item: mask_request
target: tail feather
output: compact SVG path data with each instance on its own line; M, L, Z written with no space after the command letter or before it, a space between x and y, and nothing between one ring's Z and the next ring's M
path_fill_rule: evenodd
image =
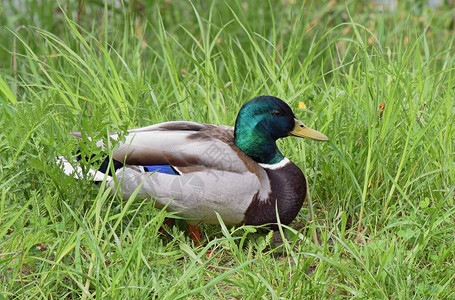
M101 164L98 169L90 168L86 173L83 169L78 162L82 159L82 155L79 153L73 161L67 160L64 156L60 156L56 157L56 161L57 165L59 165L66 175L71 176L78 179L89 177L95 182L101 182L106 178L107 182L113 180L113 174L112 169L114 170L114 174L118 170L123 168L126 166L124 164L112 158L112 163L110 163L111 159L107 156ZM172 175L181 175L172 165L162 164L164 165L149 165L145 166L139 165L129 165L126 167L133 168L142 173L148 172L152 173L156 172L161 173Z
M77 179L81 179L84 178L84 173L82 169L79 165L73 166L73 163L77 161L78 160L74 160L72 164L72 162L68 161L65 157L61 156L56 157L57 164L59 164L66 175L71 176ZM107 165L106 165L103 170L99 170L89 169L87 173L90 177L93 177L93 181L98 182L104 181L105 176L107 181L113 180L111 175L104 173L107 169Z

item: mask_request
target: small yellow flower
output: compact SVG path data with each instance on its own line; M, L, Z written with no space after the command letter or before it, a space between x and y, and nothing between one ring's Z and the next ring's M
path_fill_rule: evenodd
M301 100L298 104L298 108L301 109L306 109L307 107L304 102L301 102Z

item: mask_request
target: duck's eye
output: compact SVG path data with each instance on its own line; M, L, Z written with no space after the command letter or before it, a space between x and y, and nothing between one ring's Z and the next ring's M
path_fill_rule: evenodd
M278 116L282 116L286 113L282 110L274 110L272 113L273 115Z

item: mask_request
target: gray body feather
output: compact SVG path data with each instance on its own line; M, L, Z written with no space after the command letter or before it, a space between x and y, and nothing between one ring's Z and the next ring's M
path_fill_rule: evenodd
M156 201L155 206L162 207L168 205L168 210L177 212L182 216L206 223L213 224L219 223L215 213L219 213L225 223L231 225L237 225L243 223L245 219L245 213L253 200L266 201L270 193L270 183L266 171L234 145L233 127L209 125L191 122L168 122L129 131L124 140L113 153L113 158L126 165L122 168L116 171L116 182L109 175L107 184L118 189L120 195L127 198L139 188L138 195L144 197L149 197ZM172 175L155 172L145 172L138 165L170 164L181 175ZM115 133L111 138L119 138Z

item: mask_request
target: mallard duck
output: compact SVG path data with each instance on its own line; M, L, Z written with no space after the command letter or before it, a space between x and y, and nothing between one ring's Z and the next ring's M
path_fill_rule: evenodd
M219 224L216 211L226 225L235 225L245 224L252 225L277 224L276 207L282 224L288 224L292 222L301 208L307 191L307 184L304 175L300 169L281 153L276 144L277 139L289 136L303 137L318 141L328 141L324 134L309 128L296 118L290 107L284 101L272 96L260 96L247 101L239 111L234 127L182 121L166 122L129 131L112 156L116 180L107 174L106 162L98 171L93 171L94 181L107 179L107 185L115 186L123 197L129 197L139 188L138 196L153 198L158 208L166 206L168 210L187 218L190 224L201 222L211 224ZM78 171L73 168L73 164L62 158L65 173L77 176ZM81 133L71 133L80 137ZM111 138L118 138L114 133Z

